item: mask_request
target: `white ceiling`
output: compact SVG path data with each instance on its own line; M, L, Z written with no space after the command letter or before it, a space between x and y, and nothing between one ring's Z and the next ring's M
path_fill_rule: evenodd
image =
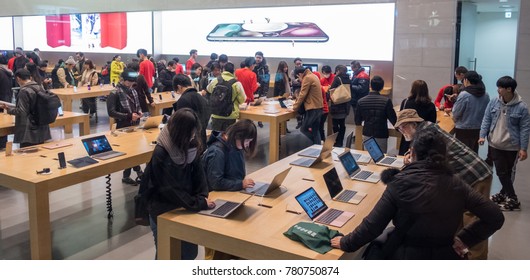
M465 0L461 2L469 2L477 4L477 12L503 12L510 11L515 12L519 11L520 1L522 0ZM511 7L504 7L509 6Z

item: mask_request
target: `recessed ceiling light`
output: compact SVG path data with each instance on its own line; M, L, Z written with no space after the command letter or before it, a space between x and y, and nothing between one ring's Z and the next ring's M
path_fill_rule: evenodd
M509 1L508 0L499 0L500 3L504 3Z
M500 7L498 8L505 9L510 8L514 8L514 6L505 4L505 5L498 6Z

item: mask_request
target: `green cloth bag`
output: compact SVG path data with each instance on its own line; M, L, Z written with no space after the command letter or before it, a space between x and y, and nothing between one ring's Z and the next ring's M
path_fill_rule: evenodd
M325 254L332 249L330 240L337 236L344 236L336 230L331 230L326 226L313 223L305 222L299 222L293 226L287 231L283 233L286 237L292 240L297 241L303 243L307 247L321 254Z

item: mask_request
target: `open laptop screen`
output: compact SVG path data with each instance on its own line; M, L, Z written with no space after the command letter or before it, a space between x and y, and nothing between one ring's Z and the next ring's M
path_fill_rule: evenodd
M312 220L328 208L324 202L316 192L313 187L311 187L300 194L296 196L296 199L301 206L307 214Z
M331 197L333 198L337 196L343 189L341 182L338 176L338 174L335 168L333 168L324 174L324 179L329 192Z
M82 141L83 145L87 152L90 156L105 152L112 151L112 148L105 135L101 135L101 136L92 137L92 138L83 139Z
M359 168L359 167L355 160L353 156L350 152L347 151L340 155L339 158L343 166L349 175L352 176L356 170L357 171Z
M364 142L364 146L365 150L367 150L370 155L375 162L378 162L385 157L382 151L374 138L369 138Z

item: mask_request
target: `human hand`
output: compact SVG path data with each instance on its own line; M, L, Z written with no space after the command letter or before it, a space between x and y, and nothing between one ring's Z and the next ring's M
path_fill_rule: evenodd
M485 141L485 138L479 138L478 143L480 145L484 145Z
M242 188L244 189L253 187L255 184L255 183L252 179L248 178L242 181Z
M137 113L133 113L132 116L132 121L137 121L140 117Z
M6 109L9 107L5 104L1 103L0 104L0 108L5 110Z
M461 241L460 238L456 237L454 238L454 242L452 246L455 252L462 258L464 258L469 252L468 246Z
M331 239L331 246L335 248L341 249L340 244L341 238L342 240L343 236L338 236L336 237Z
M519 150L519 155L518 153L519 159L520 161L524 161L527 157L527 151L523 150Z
M444 106L442 105L440 105L439 108L439 110L443 111L444 110Z
M150 103L151 108L152 107L155 107L156 106L155 102L154 102Z
M209 199L205 198L208 208L208 209L212 209L215 208L216 205L214 201Z
M407 165L411 163L411 155L410 153L406 153L404 156L404 164Z

